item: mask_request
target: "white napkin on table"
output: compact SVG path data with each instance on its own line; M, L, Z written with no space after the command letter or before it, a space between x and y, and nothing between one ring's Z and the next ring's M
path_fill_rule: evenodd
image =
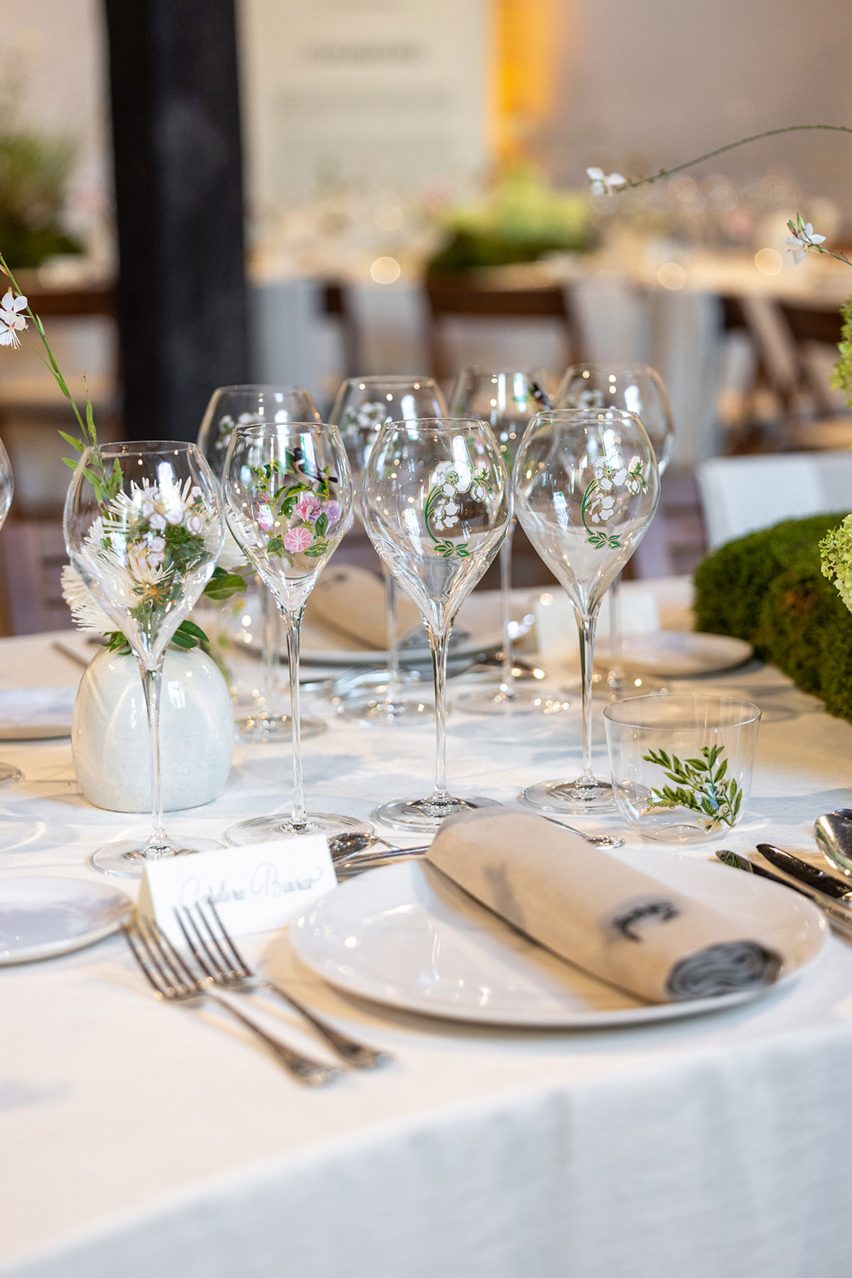
M387 648L384 586L380 577L360 567L345 564L338 566L332 564L327 568L314 587L309 605L311 622L322 624L324 629L339 632L350 639L354 638L365 646L379 650ZM398 590L397 595L397 623L401 640L418 624L420 618L417 607ZM422 647L426 646L425 632Z
M623 862L542 817L507 811L482 811L450 819L441 828L426 856L430 863L485 906L549 950L596 977L653 1003L719 996L774 982L781 968L781 956L761 940L743 935L741 922Z

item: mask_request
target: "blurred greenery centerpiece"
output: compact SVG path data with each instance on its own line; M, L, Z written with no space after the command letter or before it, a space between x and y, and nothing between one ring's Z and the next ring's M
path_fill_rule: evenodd
M550 252L588 252L593 246L593 228L591 202L586 192L556 191L536 168L517 164L500 174L486 193L475 200L448 208L442 218L445 240L427 263L427 271L439 274L461 272L481 268L536 261Z

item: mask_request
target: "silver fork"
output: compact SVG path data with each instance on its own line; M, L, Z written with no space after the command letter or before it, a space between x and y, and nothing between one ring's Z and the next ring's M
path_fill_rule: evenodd
M195 958L207 977L220 986L241 991L264 989L275 994L311 1024L348 1065L368 1070L389 1062L392 1058L388 1053L375 1049L351 1038L320 1018L307 1006L287 991L251 969L224 925L213 900L204 905L198 901L192 909L185 907L175 911L178 923Z
M332 1080L342 1072L338 1068L326 1065L296 1051L268 1033L258 1024L209 987L209 978L196 973L154 921L137 916L129 923L123 924L123 930L134 958L157 995L167 1002L185 1003L204 998L210 999L226 1010L244 1026L254 1033L292 1075L308 1085L319 1086Z

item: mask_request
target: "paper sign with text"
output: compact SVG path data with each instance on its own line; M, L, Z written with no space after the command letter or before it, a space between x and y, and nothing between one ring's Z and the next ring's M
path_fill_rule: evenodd
M235 935L277 929L336 885L336 877L325 836L315 835L238 847L229 847L145 863L138 905L140 912L154 918L174 943L185 943L175 913L177 909L212 899L226 927Z

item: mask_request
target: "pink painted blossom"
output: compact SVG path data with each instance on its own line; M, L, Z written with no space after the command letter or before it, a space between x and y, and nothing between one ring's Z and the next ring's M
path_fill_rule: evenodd
M273 527L274 521L274 516L271 508L268 504L264 503L257 507L255 517L257 525L263 532L267 532Z
M306 522L315 523L322 509L322 505L318 498L312 494L308 493L304 493L297 502L294 508L294 514L300 519Z
M283 539L283 543L286 550L292 553L299 553L304 551L310 546L314 539L313 531L303 526L302 527L292 528L288 530Z

